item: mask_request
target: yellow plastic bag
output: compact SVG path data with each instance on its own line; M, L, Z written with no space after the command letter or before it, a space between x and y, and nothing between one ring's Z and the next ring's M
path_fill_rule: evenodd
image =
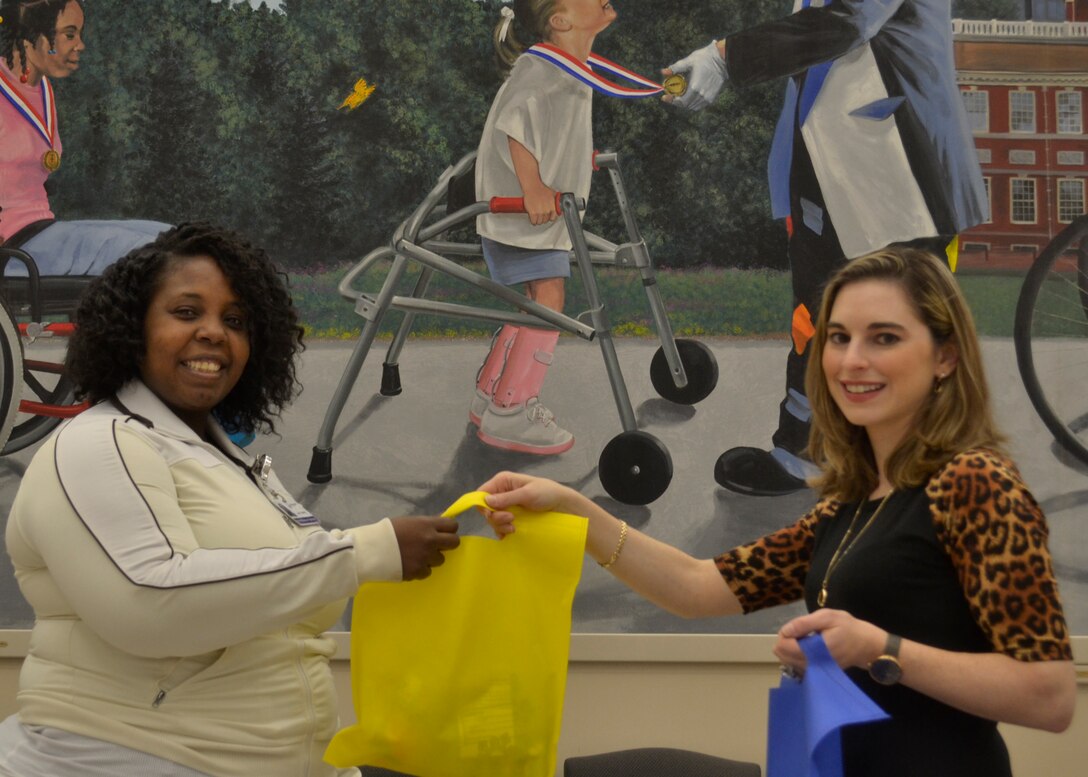
M357 723L338 732L328 747L324 759L335 766L372 765L424 777L554 777L568 659L572 598L582 569L587 519L559 513L514 512L518 517L515 533L500 541L487 537L463 537L460 548L446 554L446 562L424 581L405 583L369 583L361 586L354 601L351 643L351 673ZM450 517L485 502L480 491L463 496L443 514Z

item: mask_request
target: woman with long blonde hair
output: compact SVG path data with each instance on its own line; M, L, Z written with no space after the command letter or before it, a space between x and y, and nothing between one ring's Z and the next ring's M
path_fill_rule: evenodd
M813 482L821 500L794 524L712 559L698 559L633 529L569 487L519 474L501 473L486 484L493 528L501 537L514 530L509 505L559 510L589 517L588 553L632 589L669 611L689 618L740 614L803 599L810 612L783 625L774 653L788 669L803 671L805 659L797 640L816 631L851 678L892 717L886 721L842 730L845 777L931 777L1011 777L1010 759L996 725L999 721L1060 732L1070 725L1075 702L1075 679L1070 642L1048 549L1046 520L1016 468L1002 451L990 408L977 337L965 299L945 264L928 253L896 246L858 258L834 275L825 291L808 364L807 387L814 406L810 452L823 471Z

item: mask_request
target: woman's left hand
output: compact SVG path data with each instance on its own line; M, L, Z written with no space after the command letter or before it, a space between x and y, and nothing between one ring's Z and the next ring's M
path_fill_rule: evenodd
M802 673L806 663L805 655L798 644L798 639L815 632L821 633L830 654L841 668L866 667L882 653L887 637L886 631L868 622L860 620L843 610L821 609L788 621L780 630L774 652L782 664Z

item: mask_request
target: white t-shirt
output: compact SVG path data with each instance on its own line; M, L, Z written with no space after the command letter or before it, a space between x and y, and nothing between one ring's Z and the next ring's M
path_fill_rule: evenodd
M542 182L559 192L570 192L581 198L588 198L591 182L593 149L591 111L593 89L549 62L533 55L523 54L516 62L509 76L496 95L483 130L475 168L477 197L482 201L494 196L523 196L509 152L509 137L519 142L538 160ZM571 243L564 221L560 219L545 225L533 226L525 215L484 214L477 219L477 230L480 235L499 242L524 248L570 250Z

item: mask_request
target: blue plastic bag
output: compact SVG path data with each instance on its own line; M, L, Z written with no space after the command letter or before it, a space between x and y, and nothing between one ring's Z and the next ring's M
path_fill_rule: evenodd
M879 721L890 717L851 681L831 656L821 635L816 634L800 639L799 644L806 655L807 665L803 680L783 675L779 688L770 690L768 732L767 777L843 777L843 764L841 742L841 728L847 725Z

